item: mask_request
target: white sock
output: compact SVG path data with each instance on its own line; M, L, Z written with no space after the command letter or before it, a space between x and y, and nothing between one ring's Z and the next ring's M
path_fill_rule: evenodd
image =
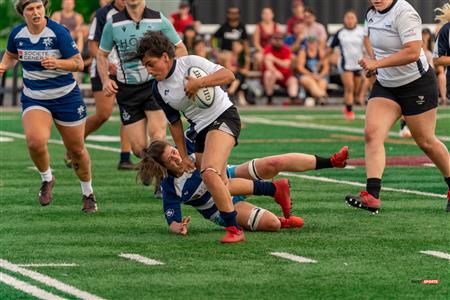
M43 172L39 172L41 176L42 181L45 181L50 182L53 178L51 169L50 167L47 171Z
M92 180L90 180L86 182L80 181L82 192L83 195L88 196L92 194L93 192L92 184Z

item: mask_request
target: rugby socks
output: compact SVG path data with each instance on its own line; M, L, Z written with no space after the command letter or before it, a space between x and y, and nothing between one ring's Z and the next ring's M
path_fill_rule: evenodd
M400 121L400 129L403 129L406 125L406 121L402 119Z
M43 181L47 181L48 182L52 181L53 178L51 169L49 168L47 171L43 172L39 172L41 176L41 180Z
M88 196L92 194L93 194L92 181L93 180L90 180L86 182L80 181L82 192L83 195Z
M366 188L367 192L375 198L379 199L379 195L381 188L381 179L379 178L369 178L367 179Z
M317 170L320 169L329 168L333 168L333 166L331 162L331 158L326 158L320 157L316 155L314 155L316 159L316 165L315 169Z
M267 104L270 104L268 105L272 104L272 101L273 95L269 95L271 96L267 95Z
M444 177L444 179L447 185L448 185L448 189L450 190L450 177Z
M276 187L273 182L266 181L262 181L254 180L253 183L253 195L257 195L274 196L276 191Z
M120 155L120 162L126 162L130 161L131 154L129 153L131 152L121 152Z
M237 222L236 218L237 214L237 213L235 210L231 212L226 212L220 211L220 216L224 222L225 223L225 227L235 226L236 228L240 229L240 227Z
M345 105L347 113L348 112L352 112L352 105L351 104L349 105Z

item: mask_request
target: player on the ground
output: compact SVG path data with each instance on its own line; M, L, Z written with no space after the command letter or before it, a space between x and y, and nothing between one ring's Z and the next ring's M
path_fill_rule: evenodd
M339 152L327 158L300 153L289 153L255 159L236 166L229 166L226 173L230 179L227 183L227 187L233 197L233 203L237 213L237 220L240 226L248 230L269 231L276 231L282 228L300 227L304 224L301 218L290 215L291 203L288 180L284 179L269 181L260 181L266 179L271 179L283 171L296 172L334 167L341 168L345 167L348 157L348 147L344 146ZM140 165L139 178L143 181L151 181L152 178L162 176L163 198L163 209L171 232L185 235L190 218L182 219L181 204L191 205L205 218L224 227L224 221L220 216L219 211L205 185L198 170L191 173L184 171L180 152L166 141L155 141L144 151L145 155ZM268 211L247 202L244 197L239 195L265 195L274 197L275 201L280 204L284 215L289 214L289 218L279 217ZM186 138L188 153L192 153L194 147L193 142ZM192 159L196 158L191 154Z
M105 25L97 54L97 66L105 95L111 97L115 95L119 106L121 119L134 154L140 158L142 150L148 146L148 136L153 140L165 138L167 122L159 105L152 96L152 86L154 79L147 71L139 59L133 57L139 40L147 30L160 31L169 38L171 44L175 45L177 56L187 55L186 48L170 22L162 13L146 8L144 0L126 0L126 6L124 10L112 16ZM120 62L117 72L117 81L111 79L108 71L109 63L108 58L110 51L117 51ZM155 190L155 196L160 196L158 185Z
M80 181L83 197L83 212L96 212L97 204L93 192L91 176L91 164L89 155L84 145L84 133L86 113L86 108L77 84L71 72L83 71L83 60L68 30L63 26L46 17L45 7L48 0L18 0L15 5L16 11L25 19L25 24L18 25L12 31L8 39L7 49L0 64L0 76L4 76L5 71L12 68L19 60L23 68L23 92L21 97L22 107L22 122L29 152L32 159L41 176L42 183L38 199L42 206L50 204L53 198L52 191L55 184L55 179L52 173L47 145L51 132L53 121L61 136L65 146L72 158L74 170Z
M358 196L347 196L346 199L351 205L377 212L381 206L380 196L381 180L385 165L385 155L384 142L390 129L397 120L403 115L415 141L441 172L449 189L448 198L450 202L450 160L447 148L435 135L438 95L437 82L434 70L429 65L422 49L422 26L420 16L406 0L370 0L373 6L368 10L367 17L368 35L375 54L375 59L365 58L359 61L364 71L372 73L376 72L377 79L371 92L366 111L365 140L365 159L367 179L366 190L361 192Z
M163 109L170 124L170 131L180 153L185 170L194 169L194 164L187 154L180 112L181 110L190 123L192 138L195 142L196 164L209 191L213 196L214 200L226 225L226 235L220 240L224 243L233 243L245 241L244 233L236 221L236 213L228 190L224 184L227 180L226 171L226 162L239 137L241 126L240 118L236 108L229 99L227 94L219 87L235 80L232 72L201 57L192 55L174 59L174 51L173 46L165 36L159 33L150 31L146 33L139 43L137 55L142 61L148 72L154 76L156 81L153 87L153 94ZM214 87L215 97L209 108L201 109L193 103L199 88ZM189 67L199 67L209 75L200 78L186 77Z

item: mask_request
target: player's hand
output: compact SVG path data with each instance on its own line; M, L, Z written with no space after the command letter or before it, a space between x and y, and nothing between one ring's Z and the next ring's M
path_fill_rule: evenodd
M116 82L113 80L109 79L104 83L103 84L103 91L105 92L106 96L111 96L116 94L118 90L118 86Z
M180 231L179 234L182 235L187 235L188 233L188 226L191 219L190 216L186 216L188 217L184 217L181 223Z
M359 65L363 68L364 71L368 73L370 72L374 72L378 67L378 61L373 59L365 58L358 60Z
M191 99L195 99L196 94L199 89L200 89L201 85L201 83L199 79L193 77L187 76L185 78L185 85L184 90L187 97Z
M188 156L184 156L186 157L182 158L182 163L183 171L186 172L190 173L194 171L196 168L194 163L190 157Z
M0 77L3 77L5 72L6 72L8 68L7 67L5 64L0 63Z
M56 69L58 66L58 60L53 56L49 56L45 58L41 61L41 64L44 68L52 70Z

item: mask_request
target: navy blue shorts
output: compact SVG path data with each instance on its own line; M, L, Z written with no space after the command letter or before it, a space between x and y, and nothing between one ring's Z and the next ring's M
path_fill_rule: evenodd
M63 126L76 126L83 123L87 115L85 104L77 85L70 93L57 99L47 100L36 100L23 95L21 99L22 107L22 116L26 114L29 111L35 109L46 111L50 114L56 123Z

